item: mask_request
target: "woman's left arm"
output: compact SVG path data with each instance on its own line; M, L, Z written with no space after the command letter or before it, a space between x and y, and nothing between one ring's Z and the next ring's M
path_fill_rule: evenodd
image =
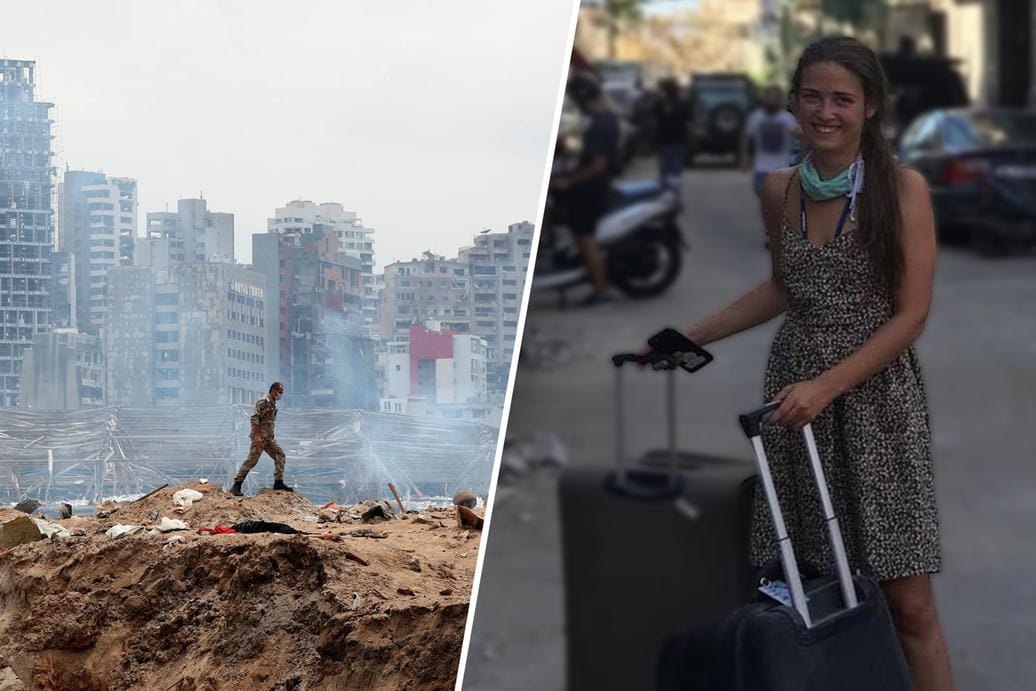
M878 329L850 356L814 379L787 386L775 398L783 403L770 417L771 422L799 428L810 422L836 398L884 369L915 341L923 331L930 307L936 252L936 234L928 187L923 177L915 171L903 168L900 173L901 243L902 263L894 315Z

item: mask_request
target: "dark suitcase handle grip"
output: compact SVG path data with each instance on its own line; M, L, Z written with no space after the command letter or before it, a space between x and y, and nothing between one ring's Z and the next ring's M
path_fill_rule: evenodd
M620 353L612 356L613 366L620 367L627 362L634 362L641 365L650 364L666 360L666 356L653 351L647 354L627 353Z
M681 495L684 489L685 481L683 477L670 473L665 474L652 471L619 471L608 475L605 481L606 488L614 494L628 498L644 500L667 499Z
M740 425L746 436L749 438L755 437L760 435L760 424L763 417L780 407L782 401L772 401L755 410L743 414L739 416Z
M674 369L681 365L681 359L672 356L675 355L652 350L645 354L635 353L620 353L612 356L612 362L615 367L620 367L627 362L633 362L642 365L653 365L655 369Z

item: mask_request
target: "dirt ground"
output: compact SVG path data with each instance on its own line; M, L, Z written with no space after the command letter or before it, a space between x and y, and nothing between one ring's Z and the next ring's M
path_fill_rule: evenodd
M213 485L196 482L164 489L104 518L53 520L73 533L0 550L0 672L9 667L27 689L160 689L180 691L211 689L446 689L454 686L481 533L458 525L454 506L398 518L319 523L301 520L319 509L300 495L262 490L254 497L238 498ZM251 519L285 523L312 536L268 533L198 535L198 527L227 526ZM117 523L157 527L163 516L188 522L190 530L149 534L141 532L114 539L104 533ZM193 488L206 496L181 512L174 511L173 492ZM0 508L0 523L21 514ZM165 544L178 536L182 543Z

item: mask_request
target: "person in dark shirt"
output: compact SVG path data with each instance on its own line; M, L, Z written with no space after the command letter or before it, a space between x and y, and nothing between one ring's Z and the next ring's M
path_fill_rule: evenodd
M597 225L608 209L611 193L611 184L617 167L618 155L619 123L617 116L609 107L599 84L593 78L583 75L576 75L569 80L568 92L582 112L589 118L589 125L583 136L581 149L575 169L568 173L556 176L551 181L551 189L563 195L569 218L569 225L589 275L594 292L582 304L594 304L611 300L605 266L595 235Z
M661 97L656 106L659 175L661 182L680 190L684 165L686 136L689 114L689 108L685 100L680 96L678 82L674 79L670 78L660 81L659 86Z

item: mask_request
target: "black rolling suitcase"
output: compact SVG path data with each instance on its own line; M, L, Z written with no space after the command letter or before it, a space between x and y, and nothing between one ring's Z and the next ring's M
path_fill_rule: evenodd
M659 657L666 639L692 621L726 613L745 601L754 584L754 573L748 561L748 540L754 472L751 462L676 451L675 385L680 370L665 371L667 382L669 450L649 454L633 468L625 467L622 419L622 362L637 358L616 356L616 467L572 468L562 473L559 489L565 598L567 685L571 691L650 688L656 679Z
M791 602L787 605L764 596L737 610L714 626L692 626L690 632L672 640L666 647L660 668L659 687L667 690L712 691L911 691L910 677L887 604L879 585L868 577L851 574L837 518L834 513L811 427L806 425L803 432L828 528L838 575L804 580L801 576L772 481L760 433L760 419L778 405L772 403L741 417L741 423L755 450L762 483L778 537L781 567L771 572L784 575Z

